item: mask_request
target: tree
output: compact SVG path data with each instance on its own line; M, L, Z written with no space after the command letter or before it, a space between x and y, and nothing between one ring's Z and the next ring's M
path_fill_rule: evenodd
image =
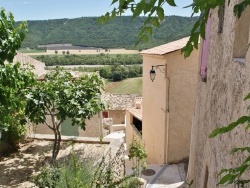
M142 14L146 17L138 35L136 44L142 41L148 41L150 36L152 36L154 28L159 28L161 24L165 18L165 12L163 8L162 8L164 4L166 4L173 7L177 6L174 0L142 0L138 1L132 0L112 0L111 6L117 3L117 5L112 11L107 13L99 18L98 21L104 24L115 17L123 14L126 10L130 10L133 13L132 20ZM198 48L199 37L201 36L205 40L205 28L207 21L210 9L215 9L216 7L220 7L224 5L226 1L224 0L194 0L192 4L186 7L192 7L193 12L192 16L196 13L200 13L199 19L195 23L191 31L189 40L186 45L182 50L186 58L190 55L194 48ZM249 4L250 6L250 0L244 0L234 6L234 14L240 17L242 13ZM228 0L228 4L231 2Z
M61 69L57 69L46 76L45 80L40 82L32 87L28 90L27 99L27 104L25 112L30 121L36 123L45 123L54 133L55 138L53 147L52 158L53 162L55 160L59 152L60 148L61 138L60 127L63 121L67 118L72 118L72 126L78 125L85 130L85 119L89 118L98 112L102 110L104 106L100 99L101 90L103 83L101 79L96 75L85 75L80 77L74 78L70 73L65 71ZM52 123L50 124L46 120L46 115L50 116Z
M0 12L0 64L3 65L5 61L12 62L14 57L16 54L16 50L20 48L21 44L25 37L27 32L27 24L26 22L22 22L21 24L16 27L15 26L15 22L12 13L6 13L4 9L1 9Z
M36 82L34 74L28 69L21 68L20 64L7 64L7 62L12 63L17 50L21 47L21 43L24 39L27 30L27 26L26 22L21 23L19 26L15 27L14 16L10 13L6 13L4 9L1 9L0 14L0 118L0 130L2 133L2 138L1 140L6 142L12 149L16 150L17 148L18 142L24 135L26 131L25 123L26 123L24 111L26 103L25 99L24 90L32 85Z
M22 68L19 63L15 64L0 65L0 118L0 131L2 131L2 140L6 142L11 148L11 149L16 150L18 145L18 141L25 135L26 131L26 118L24 112L26 104L25 95L25 90L32 85L36 83L35 76L30 70Z

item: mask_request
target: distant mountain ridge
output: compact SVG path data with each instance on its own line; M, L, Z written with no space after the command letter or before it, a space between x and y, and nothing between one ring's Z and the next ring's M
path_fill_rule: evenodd
M145 18L141 17L136 18L131 22L132 16L123 16L115 18L105 25L97 24L97 17L86 17L71 19L60 19L36 21L28 21L28 28L29 30L26 38L23 43L22 47L36 48L40 45L53 44L70 44L87 47L106 48L133 48L136 41L137 36ZM189 18L191 17L168 16L162 24L161 27L156 29L150 43L141 44L136 47L142 49L151 47L169 42L189 35L192 27L197 18L197 17Z

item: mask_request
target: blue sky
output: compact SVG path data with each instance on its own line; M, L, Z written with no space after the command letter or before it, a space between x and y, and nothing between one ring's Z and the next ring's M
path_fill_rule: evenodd
M16 21L27 20L42 20L64 18L91 17L93 16L98 17L113 9L113 7L110 7L112 0L0 0L0 7L5 8L8 12L12 12L14 16ZM186 6L192 3L192 0L174 0L179 7L172 7L166 6L164 7L166 15L170 15L191 16L191 9L183 9L182 7ZM130 15L129 11L126 15Z

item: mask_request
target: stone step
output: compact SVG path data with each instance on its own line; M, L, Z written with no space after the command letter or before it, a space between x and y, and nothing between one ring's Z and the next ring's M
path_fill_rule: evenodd
M112 132L125 130L126 126L125 124L113 124L112 127Z

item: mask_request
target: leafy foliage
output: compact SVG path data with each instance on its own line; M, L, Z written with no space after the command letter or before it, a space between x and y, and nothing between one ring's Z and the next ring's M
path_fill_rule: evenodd
M114 18L123 14L126 10L130 10L133 14L132 18L134 19L138 17L142 14L147 17L143 20L143 24L140 28L139 34L138 35L136 44L143 42L148 41L154 32L155 28L159 28L165 19L165 12L162 7L166 4L172 7L177 6L174 0L148 0L150 1L142 0L138 1L132 0L112 0L111 6L117 3L117 7L115 7L112 11L107 13L99 18L100 23L106 23L110 20ZM207 22L210 9L214 9L223 5L226 1L224 0L194 0L192 4L186 7L192 7L193 11L192 16L196 13L200 13L199 19L192 26L189 40L186 45L182 50L186 58L190 55L194 48L198 49L198 43L200 35L205 40L205 27ZM238 4L234 8L234 12L239 18L246 7L250 4L250 0L244 0ZM230 3L230 0L227 2Z
M0 117L1 115L0 124L0 128L3 132L3 136L2 140L3 140L15 147L16 147L18 142L25 134L26 130L26 125L25 127L26 121L24 111L26 105L25 94L25 89L26 89L36 83L35 76L31 71L27 69L21 68L19 63L15 64L0 65Z
M142 169L143 170L145 170L147 165L146 164L147 153L144 146L143 146L139 140L133 140L130 146L129 153L128 158L129 156L129 160L132 160L133 164L132 170L134 171L134 175L137 177L140 177Z
M123 80L127 78L141 77L142 75L142 67L140 66L135 65L131 66L124 66L118 65L114 65L112 66L106 66L100 69L100 73L99 71L100 76L106 79L112 79L114 82Z
M93 177L93 161L87 161L82 159L76 154L74 150L72 150L70 156L65 159L64 158L61 162L56 165L49 165L40 169L40 173L36 176L32 177L32 181L40 188L48 187L51 188L58 188L56 187L65 188L85 188L89 187L89 185Z
M82 47L91 47L114 48L133 48L137 38L137 34L142 26L146 18L144 17L133 18L133 22L131 22L132 18L131 16L122 16L114 19L105 25L98 24L96 17L87 17L72 19L61 19L41 21L28 21L29 32L21 47L37 48L38 45L55 44L63 44L70 43ZM141 43L135 48L140 49L149 48L188 36L194 23L198 18L192 18L176 16L167 16L160 27L156 29L154 34L151 39L150 43Z
M225 185L226 184L236 184L242 187L246 186L245 185L250 183L250 179L242 179L241 176L246 172L250 170L250 147L243 147L241 148L236 148L232 149L231 153L233 154L238 153L246 154L246 158L238 167L226 169L222 169L219 174L219 176L222 175L222 177L217 185L221 184ZM214 129L212 132L209 136L210 138L214 138L215 136L223 134L231 131L240 125L245 125L246 132L250 127L250 117L248 114L247 116L243 116L238 119L237 121L233 122L226 126L219 128ZM250 92L245 98L244 100L246 100L250 99Z
M4 65L4 63L7 59L8 62L12 62L14 57L16 54L16 50L20 48L21 44L24 39L26 35L27 29L27 23L25 22L20 23L16 28L15 26L15 22L12 13L6 13L4 9L1 9L0 12L0 65Z
M105 54L91 55L77 55L73 54L75 55L67 55L63 56L53 55L44 55L33 57L36 59L41 61L45 63L46 66L52 66L59 65L57 66L70 65L111 65L118 64L125 65L142 64L142 58L139 54L121 55L120 54L114 55Z
M53 161L57 156L60 149L61 136L60 129L62 122L68 118L72 118L72 126L77 125L84 129L85 129L85 119L91 117L98 112L102 110L104 106L100 99L100 91L102 87L103 83L96 74L89 75L85 75L80 77L75 78L68 72L61 69L57 69L46 76L45 80L40 82L32 87L28 90L28 94L26 95L27 101L25 112L31 122L37 123L45 123L54 133L55 137L52 157ZM46 120L46 115L49 115L52 121L51 125Z
M24 90L28 87L35 83L35 77L33 73L28 69L21 68L19 63L14 65L8 64L4 65L5 61L12 62L17 50L21 45L21 43L25 37L27 24L24 22L15 28L14 23L14 16L10 13L7 14L3 8L0 11L0 118L0 130L3 133L2 140L11 145L13 149L17 149L18 142L25 134L26 130L25 124L26 122L24 113L24 109L26 104L25 99Z

